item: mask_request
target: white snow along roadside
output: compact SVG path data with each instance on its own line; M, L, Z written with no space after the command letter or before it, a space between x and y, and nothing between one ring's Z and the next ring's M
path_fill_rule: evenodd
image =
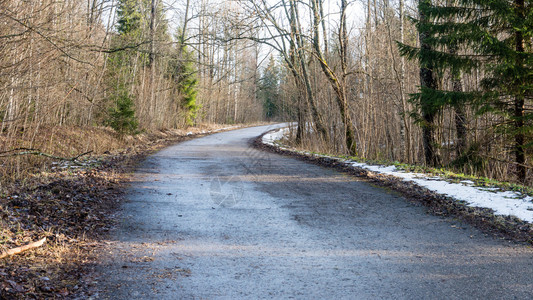
M474 183L466 180L459 183L450 183L439 177L430 177L426 174L414 173L410 173L399 170L394 166L381 166L371 165L341 158L323 155L316 155L322 157L326 157L337 160L347 165L365 169L372 172L398 177L405 181L412 182L427 189L443 195L448 196L460 201L464 201L468 206L488 208L492 209L496 215L513 216L533 224L533 197L510 191L499 191L498 189L486 188L473 186ZM295 151L295 150L280 145L276 143L288 132L289 128L282 128L277 130L269 132L263 136L262 141L265 144L278 147L284 150ZM300 153L312 154L304 151L296 151Z

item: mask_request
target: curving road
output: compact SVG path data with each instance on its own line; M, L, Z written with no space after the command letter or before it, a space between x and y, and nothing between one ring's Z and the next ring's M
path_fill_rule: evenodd
M103 289L97 298L122 299L422 299L533 299L533 249L488 237L477 230L452 219L426 215L425 210L386 190L374 187L341 173L290 158L258 151L249 147L248 141L273 127L262 126L221 133L177 144L150 157L139 167L120 216L121 222L108 249L109 260L101 265Z

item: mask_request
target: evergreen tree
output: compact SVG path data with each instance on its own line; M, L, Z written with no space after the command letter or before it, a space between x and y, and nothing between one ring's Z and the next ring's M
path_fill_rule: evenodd
M135 82L134 76L135 72L132 62L135 55L139 55L133 45L137 45L143 37L143 31L146 27L147 16L143 13L143 8L149 1L143 0L142 5L138 5L138 2L133 0L119 0L117 7L117 31L118 35L112 36L111 45L115 48L119 49L123 47L126 49L111 53L108 57L106 72L107 81L110 87L108 99L108 113L104 123L111 127L121 134L133 133L137 130L138 124L135 115L134 104L135 96L130 93L130 88ZM145 54L140 54L142 62L146 60Z
M147 27L147 15L143 12L148 9L149 5L149 0L142 0L140 6L138 1L134 0L119 0L117 7L117 30L120 35L130 35L140 37L142 33L143 29Z
M424 154L426 164L432 166L437 166L439 163L439 158L436 149L436 145L434 137L435 121L443 106L439 101L436 101L435 96L437 89L439 61L432 56L436 51L431 41L434 36L428 26L431 22L431 17L428 12L428 9L431 5L431 0L418 0L419 18L417 22L417 28L419 32L420 48L415 48L399 43L401 54L407 56L411 59L417 58L420 63L420 92L412 95L411 102L415 103L417 111L412 115L422 127L423 135L422 133Z
M186 111L185 116L186 120L186 124L191 126L194 125L200 106L196 102L198 90L197 89L198 82L194 56L185 43L185 38L180 29L177 35L178 40L176 53L170 63L170 75L176 84L180 99L180 107Z
M422 86L419 92L412 98L422 105L429 100L431 107L437 110L449 105L456 106L472 104L479 114L488 113L498 114L505 120L497 126L512 140L514 159L518 178L524 182L527 176L526 157L527 148L533 146L531 142L533 127L533 113L526 110L526 103L530 105L533 99L533 58L531 41L533 34L533 2L529 0L456 0L454 5L437 5L428 0L420 0L420 14L426 16L416 21L419 32L426 32L425 44L429 47L415 48L400 44L401 53L410 58L417 58L423 66L432 65L435 71L447 70L454 75L480 68L486 76L482 81L479 89L471 92L439 90ZM463 49L463 51L444 51L447 49Z
M115 106L109 109L109 117L107 121L107 124L120 134L133 134L137 133L138 123L135 114L134 106L133 101L131 97L125 89L120 89L121 93L114 96L113 103L115 103Z
M144 63L148 63L149 54L153 51L149 46L156 42L169 42L170 38L168 32L168 22L165 17L162 1L157 1L155 13L155 23L158 23L152 38L150 30L151 10L152 0L119 0L117 6L117 27L118 37L115 37L113 43L116 48L124 47L133 51L141 54Z
M258 97L263 103L264 114L267 119L271 120L277 116L279 112L279 108L278 106L280 94L279 91L279 72L274 59L271 55L269 63L267 67L264 71L259 83Z
M105 124L112 127L116 131L121 134L134 134L137 130L138 126L138 122L135 115L134 102L135 97L131 95L129 87L133 84L132 71L128 66L127 62L130 57L126 51L121 51L116 53L111 54L108 58L106 73L106 80L110 87L108 99L108 105L107 114L104 121Z
M149 31L151 8L152 0L119 0L117 6L117 26L116 28L119 35L127 35L138 38L147 38ZM156 39L160 40L164 40L168 39L168 34L167 30L168 26L168 22L164 15L163 1L157 1L155 14L156 22L158 24L156 32Z
M106 71L106 75L110 90L108 94L108 115L105 122L120 133L134 133L137 129L138 124L134 109L135 103L142 104L145 99L139 97L135 92L134 88L139 79L139 68L150 67L157 68L161 63L153 65L153 44L156 40L161 44L157 47L159 53L164 54L163 42L170 40L167 33L167 22L164 16L162 1L157 1L155 16L158 25L153 35L151 32L150 23L152 16L151 10L152 0L119 0L117 6L117 35L112 36L111 45L116 50L109 54ZM150 40L153 36L154 40Z

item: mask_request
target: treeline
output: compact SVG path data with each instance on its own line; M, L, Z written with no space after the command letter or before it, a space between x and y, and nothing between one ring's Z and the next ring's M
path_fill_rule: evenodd
M352 155L365 158L451 168L461 172L530 183L533 150L532 79L532 4L530 0L369 0L362 1L332 0L287 0L265 1L179 0L169 3L158 0L130 0L40 1L0 0L0 152L23 146L28 147L42 131L61 126L111 127L120 134L132 134L146 130L183 127L200 122L225 123L250 122L261 120L298 120L293 143L318 151Z
M117 7L110 7L111 1L90 0L86 1L29 1L1 0L0 5L0 123L2 136L7 140L0 150L7 150L14 147L22 140L27 141L39 134L40 129L52 126L110 126L122 133L132 133L138 130L176 126L189 121L188 114L194 114L198 108L186 98L195 95L186 89L195 84L193 80L187 84L188 76L196 76L188 59L188 50L172 40L163 16L162 6L158 5L151 15L151 1L119 1Z
M290 108L292 118L299 121L294 142L318 151L346 154L371 159L406 162L453 169L457 171L500 179L531 183L533 144L532 86L533 82L532 27L533 17L532 2L525 0L427 0L413 1L372 0L359 2L313 0L305 1L282 0L277 2L246 1L243 6L251 15L255 15L264 28L263 41L279 51L281 103Z
M33 141L43 132L59 126L110 126L121 134L132 134L146 130L184 127L200 122L240 122L260 120L263 116L261 103L255 97L257 80L249 80L258 77L256 56L249 42L223 42L212 38L217 34L232 35L235 31L224 12L230 8L203 3L193 7L188 0L171 7L159 0L110 0L62 1L42 0L36 1L0 0L0 140L0 152L20 147L32 147Z

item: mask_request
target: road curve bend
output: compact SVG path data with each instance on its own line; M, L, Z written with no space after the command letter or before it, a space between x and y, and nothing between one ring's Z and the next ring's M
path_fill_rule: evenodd
M273 127L263 126L220 133L184 142L165 149L147 158L137 171L120 214L120 225L113 233L107 254L108 258L100 267L102 289L97 297L104 299L533 299L533 252L531 248L498 240L456 220L428 215L424 209L389 191L371 186L345 174L290 158L259 151L249 146L249 140Z

